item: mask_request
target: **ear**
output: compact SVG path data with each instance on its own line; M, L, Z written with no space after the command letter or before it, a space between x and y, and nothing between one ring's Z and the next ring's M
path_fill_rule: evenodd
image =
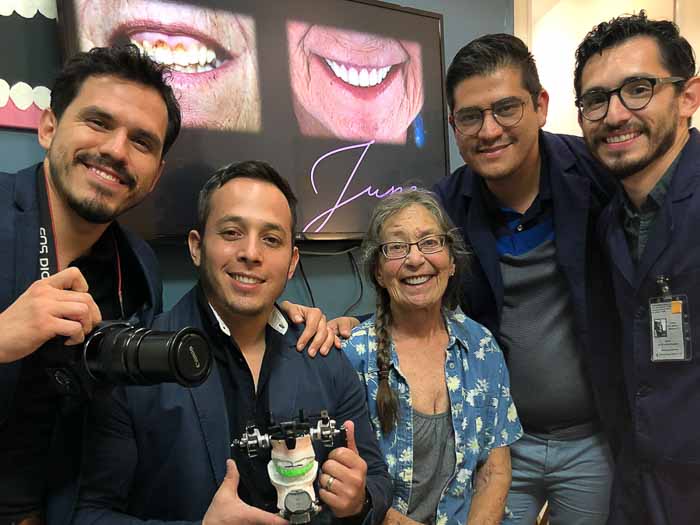
M165 159L161 160L155 177L154 178L148 191L149 193L152 192L163 173L164 168L165 164Z
M448 120L453 132L456 132L453 114L451 114L448 116Z
M50 147L58 125L58 121L50 108L46 108L41 114L37 132L38 132L38 141L44 149L48 150Z
M287 280L290 280L293 276L295 272L300 257L298 247L295 245L292 251L292 255L288 271Z
M686 81L680 97L679 117L684 121L689 118L692 117L700 105L700 77L692 77Z
M202 240L200 235L198 231L194 229L189 232L188 237L188 245L191 258L195 267L199 268L201 261L201 250Z
M375 278L377 282L382 288L386 288L385 284L382 277L378 267L377 265L377 269L375 271Z
M543 88L538 95L537 100L537 107L538 123L540 128L545 127L548 110L549 97L548 92Z

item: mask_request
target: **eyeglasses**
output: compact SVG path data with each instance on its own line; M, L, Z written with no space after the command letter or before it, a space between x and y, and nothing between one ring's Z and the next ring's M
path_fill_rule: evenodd
M498 101L486 108L478 108L476 107L464 108L453 114L453 120L455 128L463 135L470 136L477 135L483 127L485 111L490 111L494 119L501 127L506 128L512 127L518 124L522 119L526 102L514 97Z
M576 104L583 117L590 121L597 121L603 119L607 115L612 94L617 94L624 107L631 111L641 110L647 106L653 97L655 85L672 84L685 81L685 78L674 76L662 78L634 78L626 80L620 87L610 90L593 90L584 94L576 100Z
M430 254L439 252L444 248L446 241L446 234L439 235L429 235L415 242L400 242L396 241L384 243L380 245L381 253L388 259L399 259L407 257L410 252L411 246L415 245L422 254Z

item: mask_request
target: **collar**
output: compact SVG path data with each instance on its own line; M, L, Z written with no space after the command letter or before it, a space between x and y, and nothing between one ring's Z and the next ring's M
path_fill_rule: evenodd
M671 185L672 178L678 167L681 155L683 150L680 152L663 175L651 190L638 211L632 203L623 187L621 188L623 197L623 206L624 214L628 217L634 217L642 213L649 213L659 209L663 206L667 194Z
M288 329L288 324L282 313L279 310L275 304L271 313L268 319L268 325L281 335L285 335ZM212 304L209 301L208 304L220 329L228 338L232 336L228 327L222 319Z

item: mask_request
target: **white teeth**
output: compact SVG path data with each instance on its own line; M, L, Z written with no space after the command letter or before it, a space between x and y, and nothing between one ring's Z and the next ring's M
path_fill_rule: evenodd
M260 282L259 280L251 277L235 274L236 275L232 275L233 279L246 284L256 284Z
M404 279L406 283L413 285L421 284L427 282L430 278L430 276L417 276L415 277L411 277Z
M627 133L627 134L610 137L607 137L606 140L607 143L619 143L625 141L630 140L636 137L638 133Z
M23 111L27 109L33 104L41 110L48 108L50 104L50 90L44 86L37 86L33 88L29 85L23 82L19 82L11 86L6 80L0 78L0 108L4 107L8 102L11 99L15 106L19 109Z
M216 52L203 45L195 45L189 48L185 48L180 42L172 49L164 40L157 40L155 43L147 40L140 41L132 40L131 42L157 62L167 65L175 71L186 73L199 73L209 71L221 66L221 61L217 59Z
M119 183L120 179L95 167L90 167L89 169L91 170L100 177L111 182L115 182Z
M372 87L381 83L386 77L393 66L387 66L380 68L358 68L352 67L346 68L345 65L339 64L332 60L326 58L324 59L336 76L345 82L356 87Z
M10 16L14 12L25 18L35 18L37 11L46 18L53 19L57 19L57 13L56 0L0 0L0 16Z

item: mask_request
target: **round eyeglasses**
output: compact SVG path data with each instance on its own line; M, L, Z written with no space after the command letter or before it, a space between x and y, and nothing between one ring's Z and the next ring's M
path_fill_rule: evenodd
M582 116L589 121L597 121L603 119L607 115L612 94L617 94L624 107L631 111L641 110L649 104L653 97L656 85L671 84L686 81L683 77L672 76L661 78L635 78L626 80L620 87L610 90L594 89L584 94L576 100L576 104Z
M470 136L478 135L483 126L485 112L490 111L494 120L503 128L509 128L518 124L523 117L526 102L514 97L498 101L486 108L469 107L461 109L452 115L455 128L463 135Z
M397 241L387 242L380 245L381 253L388 259L399 259L407 257L410 252L411 246L415 245L422 254L430 254L439 252L444 248L446 241L446 234L439 235L429 235L415 242L403 242Z

